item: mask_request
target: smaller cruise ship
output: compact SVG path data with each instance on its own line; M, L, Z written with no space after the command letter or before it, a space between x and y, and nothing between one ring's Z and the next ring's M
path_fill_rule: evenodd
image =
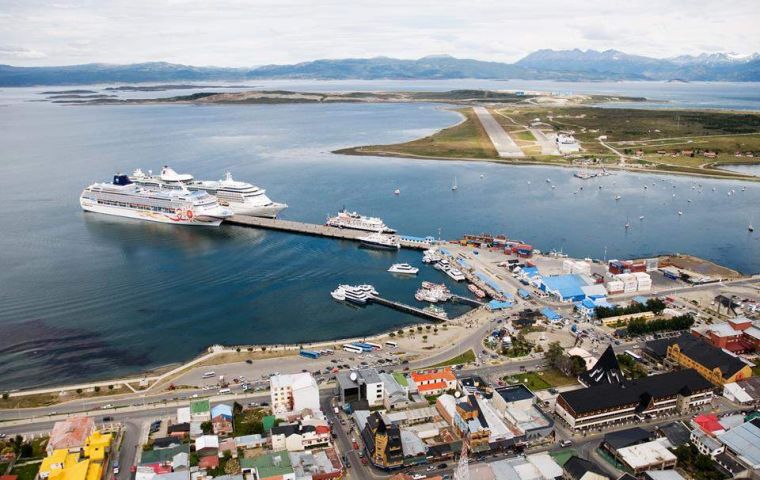
M80 195L80 205L85 211L130 218L172 224L218 226L224 219L234 215L230 209L220 206L216 197L204 191L189 191L185 189L153 189L138 185L132 182L127 175L116 174L111 183L95 183L85 188Z
M152 188L177 189L185 188L191 191L204 191L217 197L220 205L227 207L236 214L270 218L276 218L281 211L287 208L287 204L274 202L266 195L266 190L246 182L234 180L230 172L226 172L224 180L195 180L192 175L178 173L166 164L162 169L160 175L153 175L150 170L147 175L140 169L135 170L129 179L135 183Z
M360 237L358 239L363 247L367 248L383 250L400 250L400 242L397 236L393 235L385 235L379 232L375 232L368 235Z
M331 292L332 298L339 301L347 301L355 304L364 305L373 299L379 293L370 285L360 285L356 286L344 285L339 285L337 289Z
M392 265L387 271L391 273L402 274L415 275L419 272L419 268L413 267L406 263L398 263Z
M375 217L370 217L361 215L356 212L349 212L344 208L335 216L329 217L324 225L339 228L359 230L375 232L387 233L391 234L397 231L389 227L384 223L382 219Z

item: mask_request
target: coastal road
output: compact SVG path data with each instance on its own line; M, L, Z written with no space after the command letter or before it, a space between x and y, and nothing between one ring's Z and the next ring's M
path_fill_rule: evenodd
M504 158L525 157L524 153L485 107L473 107L473 110L486 131L493 145L500 157Z

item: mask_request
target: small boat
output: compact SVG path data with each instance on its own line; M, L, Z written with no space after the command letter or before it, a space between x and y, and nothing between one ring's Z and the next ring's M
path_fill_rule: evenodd
M451 188L452 191L456 191L458 189L456 177L455 178L454 176L453 181Z
M394 192L394 195L398 195L396 196L400 195L400 189L396 189Z
M485 177L484 176L482 173L480 176L481 179Z
M618 194L615 198L616 201L619 201L622 197L619 195Z
M680 216L684 214L683 213L682 211L678 211L678 215Z
M547 178L546 181L547 183L551 183L551 179Z
M478 289L474 294L479 298L485 298L486 294L483 290Z
M426 289L430 289L434 287L435 285L434 283L427 281L423 281L421 284L422 288Z
M628 222L627 222L626 223L624 226L624 227L627 231L630 227L630 223Z
M391 273L401 274L416 275L420 269L410 265L406 263L398 263L392 265L387 271Z
M642 221L645 219L645 215L644 217L643 215L639 217L639 220Z
M442 308L432 304L422 310L427 313L428 313L440 318L444 319L448 318L447 314L443 308Z
M748 230L749 232L753 232L754 230L754 228L752 224L750 223L748 226Z
M474 293L478 290L479 290L477 286L473 284L469 284L467 288L473 293Z

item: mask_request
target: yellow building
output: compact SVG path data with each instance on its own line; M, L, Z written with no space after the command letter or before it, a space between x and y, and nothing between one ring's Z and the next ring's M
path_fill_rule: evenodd
M110 450L112 439L112 434L102 434L96 431L88 437L85 446L81 451L73 453L66 449L57 449L42 461L39 472L40 478L46 480L100 480L103 473L103 464Z
M721 386L727 383L731 383L753 376L751 367L735 357L726 353L722 350L698 338L688 334L684 334L667 347L667 358L686 368L693 368L709 381L715 385Z

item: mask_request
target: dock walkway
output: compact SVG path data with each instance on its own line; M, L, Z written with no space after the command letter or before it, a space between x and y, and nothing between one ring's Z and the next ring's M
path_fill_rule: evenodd
M525 154L498 122L493 117L489 111L483 107L473 107L473 109L484 128L499 156L505 158L524 157Z
M386 306L397 310L424 318L436 322L442 322L448 320L448 319L409 305L386 299L375 295L370 301L371 302Z
M235 215L225 220L225 223L233 225L248 227L269 229L301 234L354 241L359 241L359 238L367 235L371 232L333 227L328 226L287 220L256 217L245 215ZM415 249L425 249L430 248L430 244L405 240L402 235L399 235L401 247Z

